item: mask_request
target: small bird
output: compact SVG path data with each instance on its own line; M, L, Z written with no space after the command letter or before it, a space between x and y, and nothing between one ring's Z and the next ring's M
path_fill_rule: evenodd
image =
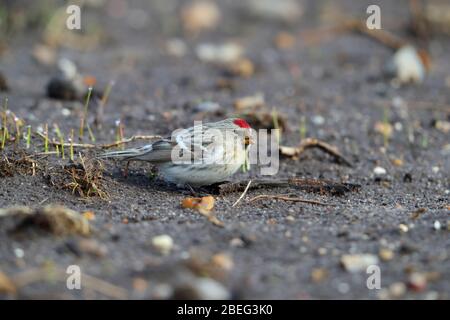
M179 186L200 187L224 181L239 170L242 165L246 163L252 133L250 125L244 120L239 118L230 118L218 122L201 124L185 129L178 130L173 133L171 138L162 139L141 147L104 153L98 158L116 158L127 161L148 161L156 166L163 179Z

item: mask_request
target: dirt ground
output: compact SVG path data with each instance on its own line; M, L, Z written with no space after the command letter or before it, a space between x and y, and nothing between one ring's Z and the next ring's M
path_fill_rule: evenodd
M154 177L151 164L131 163L127 178L123 174L124 164L105 160L101 184L108 197L84 197L49 183L49 175L69 162L53 155L38 157L44 166L35 175L22 173L0 178L0 208L21 205L36 207L58 203L79 212L93 211L95 219L89 222L94 229L87 246L80 235L60 236L29 231L18 238L0 226L0 270L11 279L23 279L29 270L65 270L70 265L79 265L83 275L91 276L81 290L67 290L65 282L51 276L43 277L20 286L16 294L0 293L0 297L26 299L157 298L226 297L245 299L377 299L385 298L450 299L450 253L449 222L450 165L449 132L434 125L450 121L450 41L444 36L432 37L429 48L434 66L423 83L398 86L380 74L392 51L374 40L352 32L333 35L317 44L307 44L300 35L301 31L335 23L340 15L365 20L367 6L375 2L381 6L383 27L402 37L408 37L405 27L409 19L407 1L303 1L303 16L291 22L255 17L243 13L240 1L219 1L222 22L215 29L194 35L184 33L177 15L181 3L171 1L130 1L127 9L143 9L148 15L140 25L134 16L113 14L105 8L87 8L86 21L97 23L103 35L101 42L92 49L58 47L57 55L74 61L82 74L95 76L99 92L113 79L115 84L108 100L102 129L93 128L98 143L115 142L116 120L121 118L126 135L168 135L176 128L192 126L194 120L215 121L235 114L233 103L240 98L263 92L269 110L275 109L287 119L288 130L282 133L282 145L295 146L299 141L299 127L303 116L307 137L317 138L337 147L355 165L348 168L319 150L308 150L298 159L282 158L277 178L296 177L322 179L359 184L362 188L340 196L282 188L251 190L236 207L231 207L242 192L216 195L214 213L224 226L216 226L198 212L182 208L180 203L190 192L172 187ZM1 98L8 97L9 109L31 126L57 123L67 137L73 128L77 132L84 103L47 98L45 88L57 69L37 62L32 55L33 47L42 41L41 32L30 29L10 39L0 58L0 70L8 80L9 91L0 93ZM224 76L223 68L200 60L194 52L198 44L209 42L223 44L227 39L240 43L255 66L255 73L248 77ZM381 289L368 289L366 267L354 272L342 264L343 256L367 254L381 269ZM260 194L289 194L334 205L322 206L276 200L247 201ZM166 255L160 253L152 243L153 237L165 234L173 238L173 249ZM166 51L167 40L181 38L187 49L178 57ZM195 107L204 100L220 103L219 112L199 113ZM277 47L274 40L280 32L286 32L296 40L285 48ZM259 167L253 167L249 173L240 173L232 177L233 181L259 177ZM392 125L391 137L386 141L376 129L377 123ZM30 153L43 151L41 138L34 136ZM218 87L216 82L224 78L233 83L231 90ZM11 144L1 151L3 156L24 148ZM383 167L387 174L376 176L375 167ZM204 277L213 280L200 289L199 283Z

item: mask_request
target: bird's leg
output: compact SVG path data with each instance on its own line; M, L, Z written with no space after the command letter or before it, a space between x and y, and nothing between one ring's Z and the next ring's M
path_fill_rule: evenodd
M197 190L194 189L191 185L187 184L186 185L186 186L189 190L192 196L195 197L202 197L210 195L208 192L209 191L205 188L197 188Z
M189 190L191 194L193 197L197 197L197 193L196 192L192 186L188 184L186 184L186 186Z
M123 177L126 178L128 177L129 169L129 167L130 161L127 161L125 167L123 171Z

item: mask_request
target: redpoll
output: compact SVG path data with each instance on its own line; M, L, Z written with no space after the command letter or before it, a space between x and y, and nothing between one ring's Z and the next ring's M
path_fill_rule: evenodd
M179 185L202 186L214 184L225 180L236 172L246 162L249 144L251 143L251 127L245 120L237 118L231 118L219 122L196 125L190 128L175 131L170 139L162 139L141 147L105 153L99 157L104 158L117 158L128 161L148 161L155 165L165 180Z

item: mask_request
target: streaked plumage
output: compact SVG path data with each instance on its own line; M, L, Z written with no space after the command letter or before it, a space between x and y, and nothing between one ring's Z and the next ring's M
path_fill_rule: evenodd
M147 161L152 163L158 168L160 173L165 180L180 185L203 186L223 181L235 173L245 162L248 143L251 133L251 129L247 122L238 118L231 118L219 122L207 123L174 132L171 138L162 139L141 147L105 153L99 158L116 158L127 161Z

